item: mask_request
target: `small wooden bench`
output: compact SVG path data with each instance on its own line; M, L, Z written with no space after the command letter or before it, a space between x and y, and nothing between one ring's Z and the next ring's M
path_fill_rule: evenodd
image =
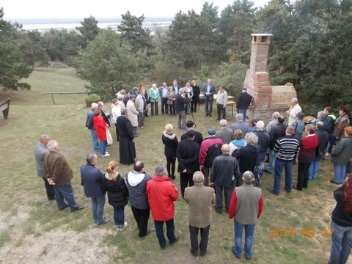
M0 102L0 112L2 112L5 120L6 118L7 120L8 116L10 107L10 99L7 99L7 100Z

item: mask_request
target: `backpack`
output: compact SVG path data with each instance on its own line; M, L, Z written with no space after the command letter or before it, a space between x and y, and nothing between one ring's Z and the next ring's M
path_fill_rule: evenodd
M216 157L222 154L221 148L222 146L222 144L215 144L211 146L210 146L207 152L207 153L204 165L207 168L211 168L214 160L215 160Z

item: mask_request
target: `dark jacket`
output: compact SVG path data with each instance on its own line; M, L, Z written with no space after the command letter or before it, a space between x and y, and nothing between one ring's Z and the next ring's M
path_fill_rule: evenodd
M329 133L324 129L318 129L316 132L317 135L319 140L319 145L316 152L316 157L317 159L321 159L325 154L326 149L329 141Z
M194 135L194 140L199 146L202 143L203 139L203 135L199 132L195 130L191 129L193 130L190 130L186 132L181 136L181 140L187 139L188 137L188 133L193 133Z
M212 96L216 93L216 89L214 85L211 84L210 87L210 92L211 96ZM209 96L205 93L207 93L208 84L206 84L203 88L203 92L205 96ZM214 97L210 97L212 98Z
M272 127L269 134L270 138L270 149L274 150L273 149L278 139L285 136L285 134L286 126L282 123L278 123Z
M336 145L333 149L332 154L332 159L335 163L344 165L345 164L346 164L351 160L352 156L352 137L348 137L346 138L342 138Z
M192 84L193 94L193 100L198 100L200 95L200 87L197 85L193 86Z
M225 127L223 127L219 129L216 132L216 136L221 138L222 139L224 143L229 144L231 142L233 135L233 130L231 128Z
M218 186L229 187L233 186L239 182L240 174L239 165L237 161L234 157L226 155L221 155L217 157L216 157L212 165L212 182L214 182L214 184Z
M190 139L186 139L180 141L177 148L178 170L180 172L182 172L185 168L189 174L199 170L199 164L198 160L199 150L199 146L197 143Z
M249 94L246 92L241 92L237 100L236 104L236 108L239 109L248 109L253 100L253 97Z
M178 140L176 134L169 135L165 133L163 133L162 137L162 141L165 147L164 148L164 153L166 157L171 158L175 157L176 159L176 153L178 144Z
M234 154L238 160L241 174L248 170L254 172L254 169L257 163L258 153L257 149L255 146L248 144L246 146L240 149Z
M324 125L324 130L330 135L332 135L334 131L335 125L336 117L332 115L327 116L323 121Z
M61 186L66 184L70 184L71 180L73 177L73 172L65 158L62 154L54 151L50 151L49 153L45 155L44 162L44 169L46 174L46 178L50 178L57 186Z
M125 183L124 179L119 174L116 179L117 180L110 179L109 175L106 174L102 181L102 189L108 193L108 201L111 206L116 207L123 207L127 205L128 201L128 190Z
M338 225L343 226L352 226L352 214L348 213L345 213L343 209L344 193L344 186L340 186L337 190L334 191L334 197L337 203L336 202L336 206L332 213L332 221Z
M258 151L258 162L262 162L265 161L266 152L270 146L270 137L268 133L266 131L262 130L258 130L254 132L257 135L258 139L258 143L257 147Z
M125 180L126 186L128 190L129 196L129 200L132 207L139 209L147 209L149 208L147 200L146 189L146 183L152 178L144 172L130 171L126 176Z
M90 197L93 198L105 195L105 193L102 189L102 182L104 178L104 174L98 169L95 166L88 164L80 166L81 184L83 186L86 197Z
M187 99L180 95L178 95L176 96L175 105L175 110L176 114L178 114L183 111L185 111L185 105L187 101Z
M91 110L90 109L87 113L86 120L86 127L89 129L94 129L93 121L93 117L95 116L94 112Z

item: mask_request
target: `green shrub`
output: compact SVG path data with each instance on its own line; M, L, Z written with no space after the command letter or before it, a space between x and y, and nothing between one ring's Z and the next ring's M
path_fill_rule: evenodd
M85 100L87 108L88 107L90 107L90 106L93 102L97 102L101 100L101 97L99 95L95 94L90 94L90 96L89 94Z

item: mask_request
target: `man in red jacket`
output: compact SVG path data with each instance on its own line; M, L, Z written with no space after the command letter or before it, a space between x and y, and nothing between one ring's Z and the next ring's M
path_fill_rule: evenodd
M166 246L166 241L164 236L163 227L164 223L166 223L167 233L168 240L170 245L175 243L177 240L174 229L174 224L175 208L174 203L178 198L178 192L176 186L170 179L168 176L165 166L161 165L155 168L155 176L153 176L151 180L147 182L147 194L148 200L155 226L156 235L158 239L161 249L164 249Z

